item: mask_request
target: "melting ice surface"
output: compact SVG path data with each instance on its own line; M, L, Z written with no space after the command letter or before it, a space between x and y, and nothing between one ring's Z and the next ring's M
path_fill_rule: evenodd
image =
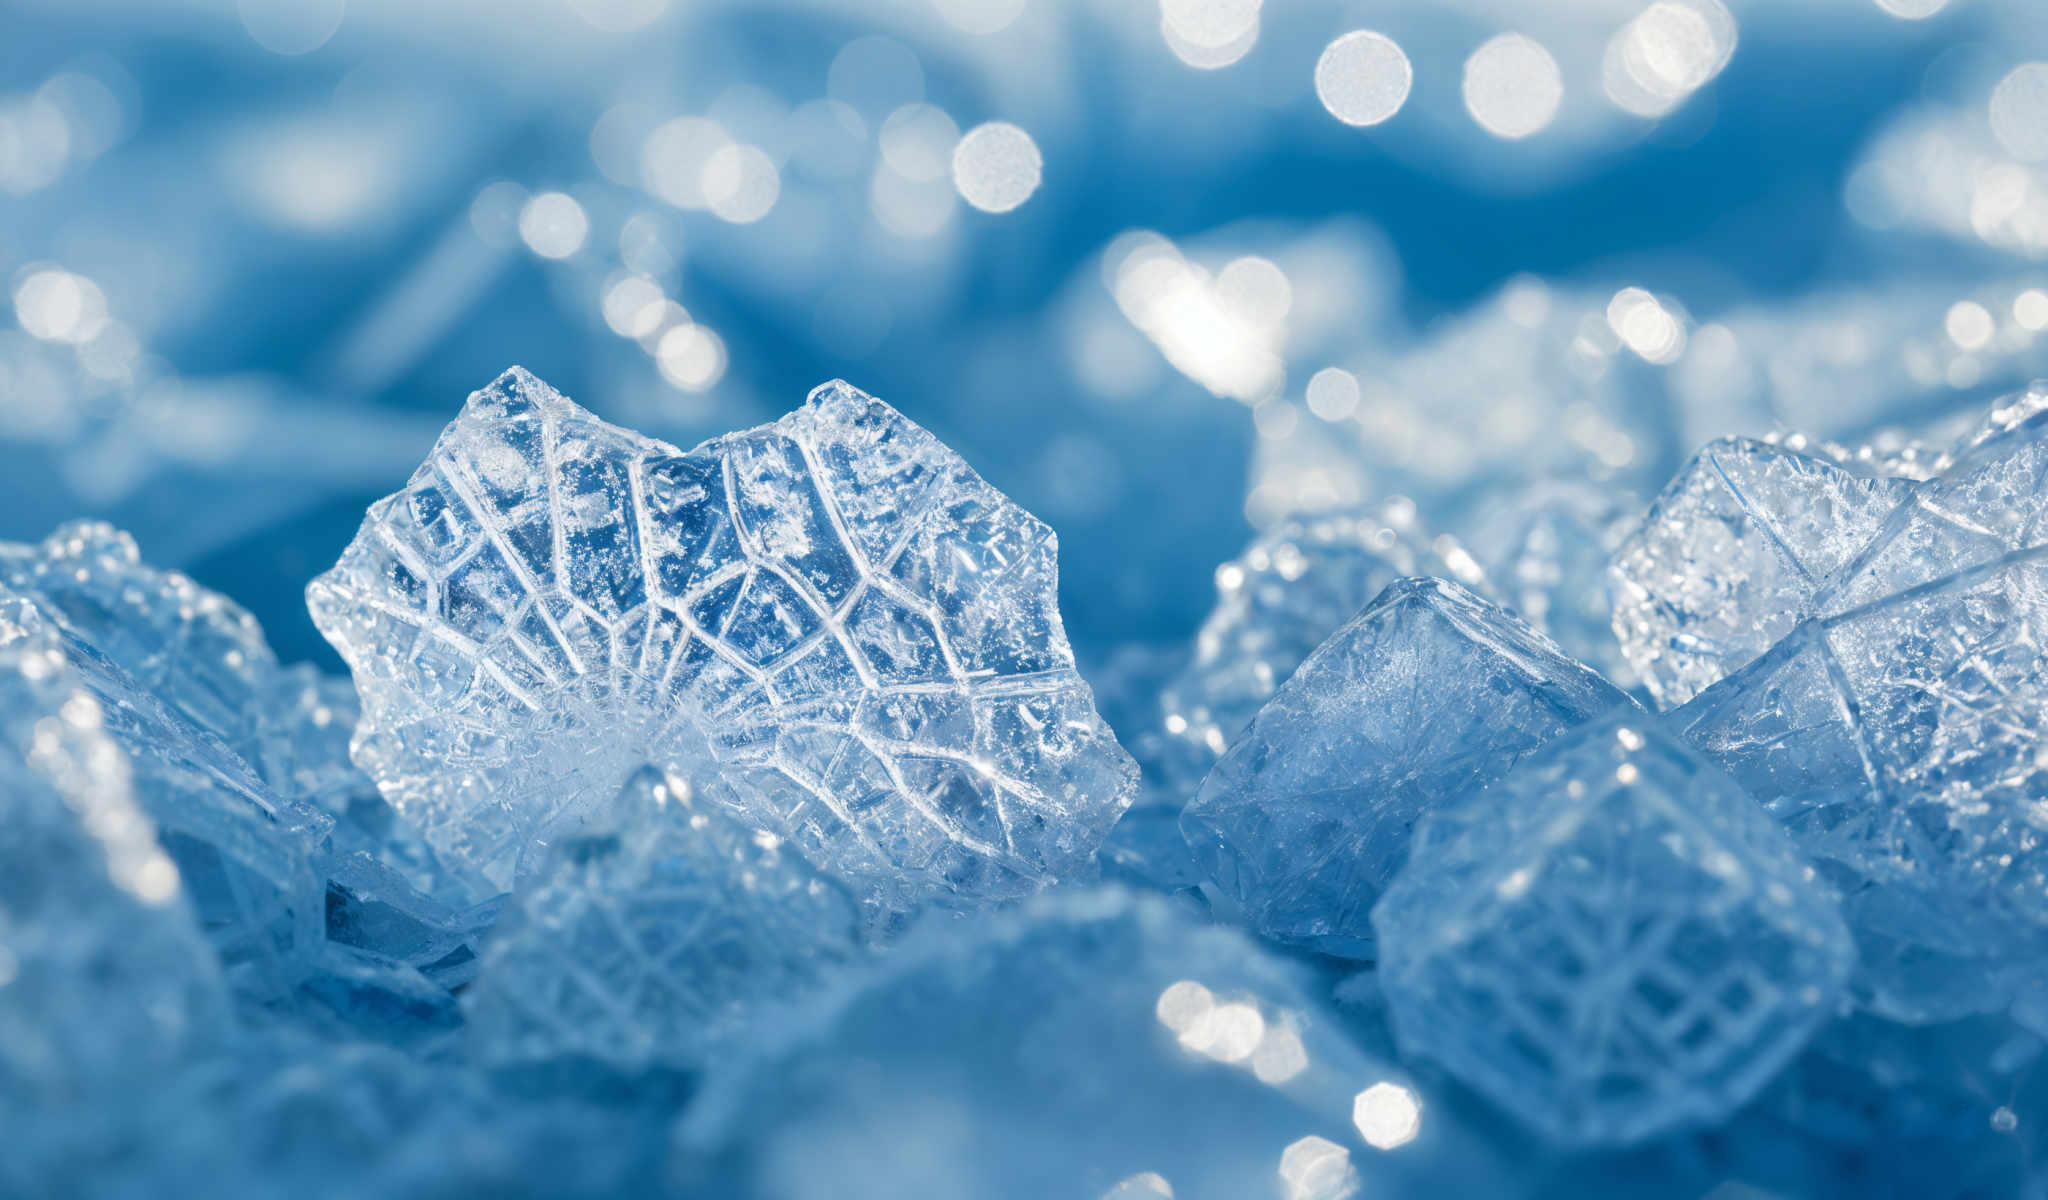
M780 422L713 440L687 453L605 423L516 367L473 396L403 491L376 503L339 563L308 589L314 620L350 664L365 702L355 757L436 848L503 887L534 867L536 850L612 795L642 763L686 768L714 759L730 803L886 910L930 896L1016 897L1077 868L1130 800L1137 770L1096 713L1060 627L1053 533L983 482L964 462L892 408L842 383L827 384Z

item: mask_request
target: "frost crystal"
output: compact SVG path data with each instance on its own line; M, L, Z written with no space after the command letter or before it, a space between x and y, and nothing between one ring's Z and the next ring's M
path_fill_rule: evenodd
M1498 774L1557 734L1630 699L1513 616L1447 580L1397 581L1318 649L1274 696L1210 775L1183 815L1182 830L1206 874L1244 906L1254 928L1269 936L1335 954L1370 957L1369 909L1402 863L1415 819Z
M1855 953L1831 895L1816 882L1782 829L1719 770L1632 712L1573 730L1458 807L1425 819L1406 867L1375 909L1381 976L1403 1046L1432 1056L1562 1143L1633 1142L1678 1125L1718 1121L1750 1097L1802 1045L1842 992Z
M612 795L641 763L687 768L705 742L749 817L885 906L940 892L975 898L1020 895L1080 865L1130 798L1136 770L1096 713L1074 665L1056 611L1054 537L924 431L884 404L842 383L827 384L780 422L713 440L688 453L606 424L516 367L473 396L403 492L377 502L338 565L308 589L314 620L352 666L365 706L354 755L439 851L506 887L530 851Z
M715 806L693 798L690 784L647 767L632 777L614 802L554 848L551 865L517 896L489 945L478 982L464 995L473 1037L487 1060L512 1061L581 1056L633 1070L655 1061L695 1065L728 1036L754 1003L793 998L850 956L856 941L855 904L840 885L826 880L771 835L757 832Z
M1253 541L1238 558L1217 568L1218 600L1198 634L1194 658L1162 689L1160 702L1169 739L1164 767L1173 803L1183 802L1271 696L1320 643L1397 578L1427 575L1457 577L1477 586L1479 568L1463 550L1447 538L1431 542L1417 527L1413 505L1396 503L1377 510L1334 512L1289 520Z

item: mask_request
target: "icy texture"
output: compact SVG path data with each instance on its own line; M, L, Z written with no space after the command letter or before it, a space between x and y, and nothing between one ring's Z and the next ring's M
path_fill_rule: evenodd
M1682 1125L1716 1123L1752 1096L1799 1048L1840 999L1855 953L1831 893L1817 882L1783 830L1725 774L1636 713L1623 713L1568 733L1466 802L1423 823L1408 862L1375 911L1381 977L1403 1047L1434 1057L1520 1117L1564 1143L1627 1143Z
M1946 474L1918 486L1807 606L1813 615L1762 658L1694 699L1677 716L1680 727L1776 814L1840 885L1863 951L1867 997L1883 1011L1924 1020L2000 1003L2003 973L2041 960L2048 947L2048 848L2038 803L2048 789L2042 731L2048 718L2048 562L2041 481L2048 468L2047 418L2024 402L1995 415L1966 445Z
M0 1121L9 1143L0 1160L0 1194L34 1195L134 1133L135 1097L221 1036L227 1009L213 956L196 929L176 867L158 847L151 824L132 798L128 760L105 730L103 709L68 666L54 634L28 602L0 587Z
M1324 1194L1288 1190L1280 1172L1310 1138L1349 1158L1377 1196L1411 1195L1427 1179L1449 1194L1513 1196L1518 1181L1408 1073L1349 1044L1306 970L1261 950L1235 931L1205 925L1161 898L1104 890L1052 892L976 923L940 922L917 928L869 972L844 984L759 1050L717 1062L679 1129L683 1194L734 1198L831 1196L839 1200L1096 1198L1142 1172L1164 1178L1175 1200L1239 1200ZM1358 1094L1377 1082L1405 1089L1419 1111L1414 1138L1390 1154L1369 1148L1353 1120Z
M695 1065L731 1037L754 1005L796 997L851 956L856 942L855 904L841 886L824 878L781 843L693 794L689 783L647 767L633 776L613 803L554 848L550 866L518 893L487 949L478 981L464 996L476 1052L490 1062L586 1057L632 1071L653 1062Z
M1372 940L1369 911L1406 856L1410 830L1418 817L1487 781L1566 729L1632 700L1515 617L1451 582L1424 578L1396 582L1320 647L1276 694L1214 769L1182 816L1182 829L1203 871L1243 906L1253 927L1270 937L1339 955L1369 957Z
M403 492L377 502L338 565L308 589L315 621L351 664L365 703L355 757L438 850L505 886L535 843L613 794L641 763L674 766L706 739L755 821L885 905L936 892L971 898L1021 895L1079 865L1130 799L1136 769L1096 714L1057 616L1054 537L925 432L882 403L840 382L826 385L778 423L712 440L689 453L605 424L517 367L472 397Z
M61 528L40 546L0 545L0 583L29 597L54 628L71 667L105 712L107 732L129 757L135 793L184 879L187 892L238 993L263 1003L288 995L306 958L317 951L323 937L323 890L315 859L333 819L317 808L273 790L237 748L255 752L253 711L243 705L261 636L244 613L176 573L159 573L141 564L132 540L102 523L78 523Z
M146 1158L108 1165L104 1194L144 1196L189 1195L292 1196L320 1200L351 1200L368 1195L407 1200L452 1200L461 1196L552 1197L657 1196L667 1112L673 1101L657 1088L602 1104L573 1095L527 1094L466 1067L361 1044L325 1045L294 1040L245 1046L231 1070L194 1073L163 1090Z
M1430 539L1417 525L1413 505L1397 503L1370 510L1341 511L1288 520L1252 542L1238 558L1217 568L1218 600L1197 635L1193 660L1162 688L1160 701L1168 742L1162 756L1173 803L1185 803L1204 776L1267 701L1319 644L1396 579L1427 574L1458 579L1479 587L1480 571L1469 555L1450 538Z
M1752 439L1726 439L1704 448L1656 500L1640 529L1614 554L1615 631L1628 658L1659 703L1675 706L1751 660L1791 630L1829 576L1868 543L1913 485L1905 480L1859 472L1835 461Z
M102 523L77 521L37 545L0 544L0 585L19 589L49 622L71 667L108 713L107 731L129 756L136 797L156 826L241 1001L277 1015L363 1018L390 1034L406 1023L373 1016L379 1006L453 1011L445 988L464 981L470 943L492 916L488 908L471 911L467 888L450 879L393 816L345 754L355 705L350 687L307 668L281 669L253 620L234 603L181 575L144 564L131 537Z
M1557 642L1569 654L1594 668L1621 687L1635 686L1635 671L1621 652L1614 631L1608 567L1613 552L1632 529L1640 511L1629 495L1570 481L1546 481L1491 503L1471 534L1471 547L1501 603Z

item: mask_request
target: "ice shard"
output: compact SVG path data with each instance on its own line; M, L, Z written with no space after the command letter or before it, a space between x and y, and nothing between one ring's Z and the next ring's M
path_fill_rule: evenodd
M937 895L974 899L1020 895L1080 866L1131 797L1136 769L1102 722L1073 663L1056 608L1055 538L931 436L885 404L840 382L826 385L779 422L712 440L687 453L603 422L516 367L473 396L403 491L376 503L338 564L308 588L314 620L352 666L364 704L355 758L440 853L507 887L534 851L612 795L639 766L680 767L705 742L748 817L883 908Z

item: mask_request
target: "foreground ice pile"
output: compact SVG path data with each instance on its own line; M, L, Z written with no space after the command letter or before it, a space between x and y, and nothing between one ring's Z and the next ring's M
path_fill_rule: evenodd
M248 615L94 522L0 549L0 1097L0 1194L935 1196L1330 1200L1369 1195L2023 1195L2043 1184L2048 1034L2048 392L2008 400L1953 447L1850 452L1793 437L1708 444L1648 508L1581 479L1518 484L1457 543L1399 502L1288 519L1218 570L1219 604L1192 647L1130 647L1090 677L1146 774L1112 735L1062 633L1052 533L898 411L836 382L778 421L682 450L609 425L516 368L474 395L403 490L379 502L308 601L354 681L281 665Z

